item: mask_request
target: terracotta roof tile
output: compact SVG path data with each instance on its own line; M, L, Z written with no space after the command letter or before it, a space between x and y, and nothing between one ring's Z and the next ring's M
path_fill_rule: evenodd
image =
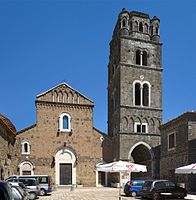
M15 127L9 119L0 113L0 120L2 120L5 125L14 133L12 134L16 134L16 128Z

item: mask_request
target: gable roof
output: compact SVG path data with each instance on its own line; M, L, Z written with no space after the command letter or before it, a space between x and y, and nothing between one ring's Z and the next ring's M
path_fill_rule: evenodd
M34 125L31 125L17 132L17 135L26 131L35 127L36 127L36 124L32 124Z
M36 98L39 98L45 95L53 90L57 89L58 87L63 86L67 87L72 90L74 91L84 98L92 103L95 103L90 99L88 98L84 95L79 92L75 89L73 88L65 82L63 82L51 88L44 92L37 95Z
M164 124L162 124L159 128L159 129L163 129L184 119L196 121L196 112L192 111L193 112L186 112L169 121Z

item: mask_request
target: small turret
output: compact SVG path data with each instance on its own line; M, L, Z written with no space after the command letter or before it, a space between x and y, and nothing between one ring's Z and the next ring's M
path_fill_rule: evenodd
M120 35L129 35L129 27L130 29L129 24L129 12L127 11L126 10L124 7L119 15L119 29Z
M152 20L151 21L150 29L151 39L154 41L159 42L160 40L160 21L158 17L154 16Z

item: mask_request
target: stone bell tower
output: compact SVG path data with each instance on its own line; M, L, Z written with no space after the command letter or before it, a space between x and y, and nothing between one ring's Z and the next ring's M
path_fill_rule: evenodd
M162 51L162 45L160 42L160 21L156 16L151 19L148 14L133 11L129 12L123 9L119 15L110 44L110 55L108 67L108 134L112 142L112 154L111 158L114 160L128 160L135 163L144 164L148 166L148 172L147 176L156 177L158 176L157 165L158 163L156 159L157 155L157 147L160 143L160 133L158 128L162 122Z

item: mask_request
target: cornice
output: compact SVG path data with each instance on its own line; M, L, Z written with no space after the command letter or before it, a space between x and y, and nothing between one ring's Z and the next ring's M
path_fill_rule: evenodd
M130 135L141 136L145 136L143 137L148 136L152 136L150 137L155 136L159 137L162 135L158 134L146 133L130 133L124 132L120 132L119 135Z
M137 106L139 107L133 106L120 105L121 108L127 108L139 110L143 110L156 111L158 112L163 111L161 108L157 108L147 107L141 107Z
M163 68L157 68L148 66L144 66L129 64L130 63L119 62L119 65L129 67L140 69L148 70L152 70L162 72L163 70Z
M139 38L135 38L131 36L119 36L120 39L127 39L131 40L129 39L136 41L147 43L150 43L156 45L161 46L164 44L162 43L158 43L151 40L144 40Z
M85 109L83 108L89 109L93 109L94 105L84 104L73 104L69 103L55 102L44 101L36 100L35 103L37 108L37 106L41 106L56 107L62 107L77 108L81 108Z

